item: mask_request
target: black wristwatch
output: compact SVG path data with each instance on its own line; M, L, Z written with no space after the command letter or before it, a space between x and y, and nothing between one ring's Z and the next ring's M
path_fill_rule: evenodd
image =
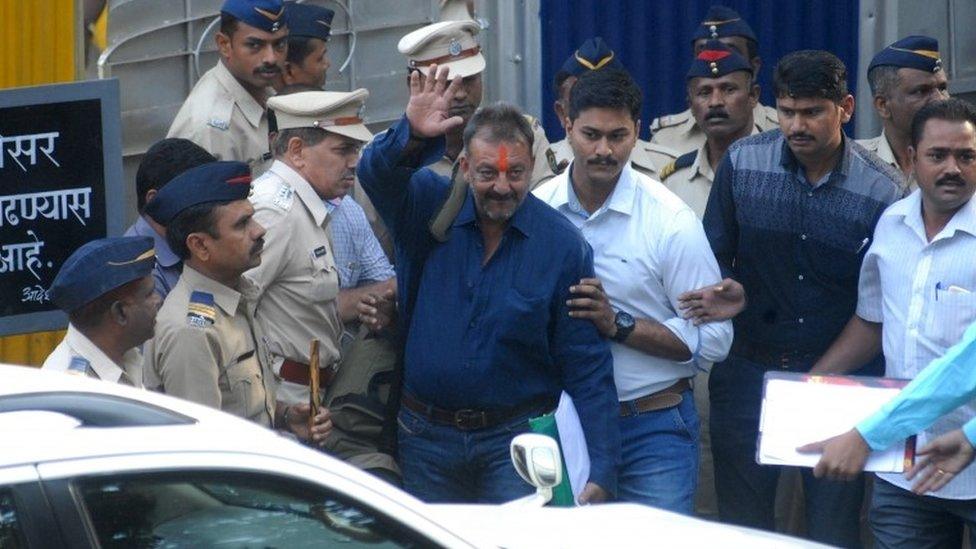
M611 339L616 342L621 342L625 341L635 328L635 319L630 314L623 311L617 311L614 322L617 329L615 334Z

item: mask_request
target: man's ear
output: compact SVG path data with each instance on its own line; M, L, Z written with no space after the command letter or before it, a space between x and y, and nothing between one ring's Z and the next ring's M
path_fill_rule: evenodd
M231 38L222 32L218 31L215 35L215 42L221 58L225 59L229 59L232 49L232 43Z
M145 204L148 204L150 202L157 196L159 191L156 189L149 189L145 194Z
M305 146L304 142L298 137L290 137L287 143L286 152L286 156L290 162L294 165L295 168L303 168L305 163L303 153Z
M915 168L916 164L917 151L914 146L910 145L908 147L908 156L910 163L910 172L914 175Z
M564 127L564 131L567 127L568 121L568 116L561 100L558 99L554 101L553 106L554 111L560 123Z
M121 300L116 300L110 305L108 314L109 314L112 321L119 326L125 326L127 322L127 315L125 314L124 305Z
M887 98L881 94L873 96L873 105L879 117L883 120L890 119L891 115L890 111L887 105Z
M204 262L210 261L211 253L208 244L207 234L200 232L195 232L188 235L186 239L186 244L191 256Z
M853 95L849 94L842 99L839 105L842 110L842 122L847 123L852 118L854 111L854 99Z
M287 61L283 62L282 76L282 80L285 86L295 83L294 75L292 73L292 63Z

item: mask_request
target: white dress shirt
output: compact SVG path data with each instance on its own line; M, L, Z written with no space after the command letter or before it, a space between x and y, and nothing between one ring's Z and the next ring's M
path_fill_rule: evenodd
M921 193L917 191L895 203L885 211L875 229L874 240L863 262L860 276L857 314L864 320L883 323L883 345L887 377L912 379L933 360L945 354L950 347L960 341L966 328L976 320L976 205L972 200L956 213L943 230L928 242L921 213ZM970 403L946 415L917 437L919 447L937 436L960 427L976 415L976 408ZM976 468L970 467L959 473L955 479L932 495L949 499L976 499ZM912 484L899 474L882 474L884 480L908 490Z
M733 331L731 322L710 323L697 327L678 313L678 297L682 292L721 282L720 272L700 222L693 211L660 183L626 165L612 193L598 210L590 214L583 210L572 188L570 177L572 166L534 191L535 195L565 215L582 233L594 250L595 274L601 281L614 309L624 311L639 319L650 319L661 323L686 345L693 355L689 361L679 362L650 355L623 344L611 343L615 381L620 401L630 400L664 389L679 379L691 377L711 363L725 359L732 342Z

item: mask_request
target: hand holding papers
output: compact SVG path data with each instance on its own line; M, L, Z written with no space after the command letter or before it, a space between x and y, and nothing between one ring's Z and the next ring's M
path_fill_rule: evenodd
M842 434L847 438L855 425L873 413L896 394L908 382L884 378L867 378L843 376L821 376L776 372L766 373L756 462L763 464L814 467L820 459L820 453L800 453L798 448L817 441L823 441ZM914 437L905 443L881 452L871 452L867 457L863 470L878 472L902 472L911 464L914 453Z

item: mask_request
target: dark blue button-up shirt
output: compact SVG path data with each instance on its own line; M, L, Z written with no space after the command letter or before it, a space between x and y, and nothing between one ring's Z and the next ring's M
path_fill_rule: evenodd
M734 321L735 337L773 351L796 351L821 354L838 335L855 311L860 265L883 210L901 196L894 170L845 136L840 162L824 181L811 184L779 129L742 139L731 146L716 172L703 223L723 275L738 280L745 288L749 306Z
M484 244L470 193L449 234L449 241L440 244L429 234L429 221L447 197L450 181L426 168L407 168L401 154L409 138L409 125L405 118L365 149L358 168L359 180L395 238L401 311L407 332L404 366L405 389L424 402L447 409L502 409L549 397L555 399L563 388L573 397L585 434L591 462L591 480L612 492L619 452L618 411L609 346L591 322L568 317L569 286L594 273L591 248L568 220L530 194L513 216L499 246L487 263L483 265ZM431 161L441 156L442 140L428 140L421 157Z

